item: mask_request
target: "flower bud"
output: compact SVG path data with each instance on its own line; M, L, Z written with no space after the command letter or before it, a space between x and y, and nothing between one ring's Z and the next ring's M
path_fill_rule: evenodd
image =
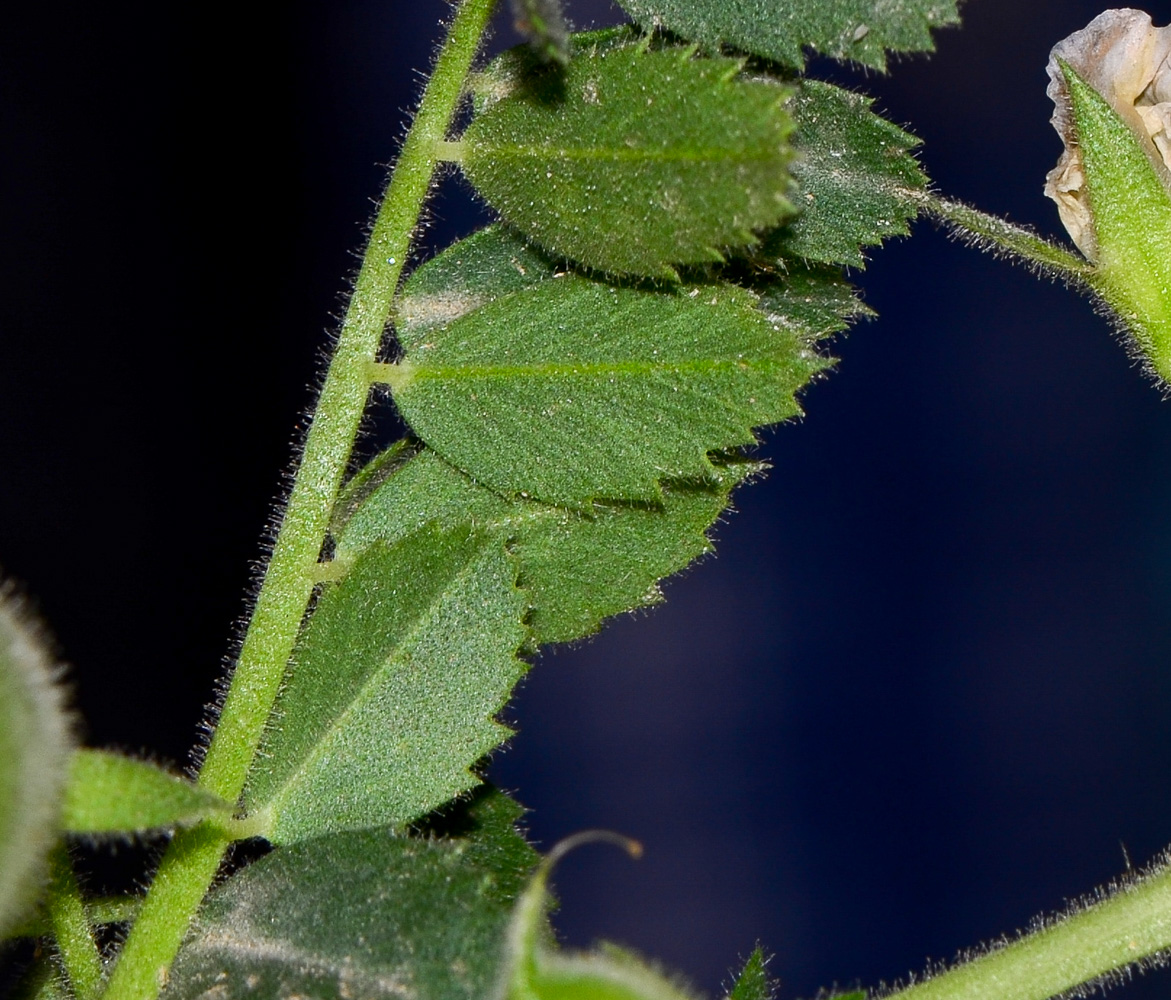
M1066 147L1056 167L1047 177L1045 193L1057 203L1062 222L1079 248L1095 266L1088 280L1117 315L1156 374L1171 382L1171 27L1154 28L1149 15L1133 9L1108 10L1053 48L1048 68L1050 83L1047 91L1056 106L1052 121Z

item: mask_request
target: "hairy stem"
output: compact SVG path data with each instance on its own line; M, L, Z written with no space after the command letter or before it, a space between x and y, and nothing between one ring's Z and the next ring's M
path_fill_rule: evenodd
M1049 242L1032 231L959 202L922 192L909 192L921 205L925 213L947 224L964 239L983 249L998 252L1054 276L1080 283L1088 283L1093 273L1093 266L1081 257L1058 245Z
M887 1000L1043 1000L1104 977L1171 948L1171 866L1164 866L1151 874L1125 885L1104 899L1050 925L937 976L891 995Z
M64 843L59 843L50 854L50 877L48 889L48 921L55 939L63 970L78 1000L91 1000L99 994L103 972L101 959L95 942L68 851Z
M370 371L390 314L392 302L447 131L463 91L465 80L496 0L463 0L455 15L378 212L306 438L291 491L218 722L198 782L230 802L239 799L317 579L315 572L335 500L370 391ZM207 824L179 832L168 850L111 977L106 994L107 1000L150 1000L158 993L194 914L213 879L232 836Z
M231 802L239 796L273 703L315 582L314 568L321 552L333 507L365 407L371 382L370 369L389 319L393 298L438 158L437 153L457 107L470 66L495 0L465 0L455 17L380 207L320 394L282 522L216 730L198 782Z
M125 897L104 897L90 900L84 903L85 915L91 928L114 923L132 922L137 913L141 902L137 897L127 896ZM47 913L38 911L10 932L7 938L12 939L26 937L31 938L49 936L54 933Z

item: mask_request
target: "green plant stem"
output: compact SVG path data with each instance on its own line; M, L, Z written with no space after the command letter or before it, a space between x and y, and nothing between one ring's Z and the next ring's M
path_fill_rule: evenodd
M997 949L939 975L889 996L886 1000L1046 1000L1171 948L1171 865L1124 886L1105 899Z
M132 921L137 913L142 900L137 897L128 896L124 897L104 897L90 900L85 903L85 913L90 926L95 927L115 923ZM7 939L27 937L43 937L53 933L48 914L41 910L10 932Z
M996 251L1050 275L1079 283L1089 283L1094 271L1093 266L1083 258L1058 245L1049 242L1030 230L958 202L921 191L911 191L907 193L920 203L925 213L949 225L958 233L981 249Z
M103 973L101 958L93 937L80 890L66 845L59 843L50 854L50 875L48 891L48 921L53 934L64 971L78 1000L91 1000L99 994Z
M437 150L445 137L495 0L465 0L455 17L380 207L320 394L282 522L217 727L198 782L230 801L239 796L269 715L315 582L314 569L322 548L333 507L365 407L371 381L369 366L375 358L390 316L393 299L438 159Z
M455 14L379 210L306 438L280 527L198 783L231 802L239 799L315 584L317 565L335 501L371 387L369 365L374 360L390 315L393 299L438 159L437 154L462 95L466 78L496 0L464 0ZM212 881L231 836L206 824L178 833L162 861L155 880L111 976L105 996L110 1000L150 1000L157 994L193 916Z

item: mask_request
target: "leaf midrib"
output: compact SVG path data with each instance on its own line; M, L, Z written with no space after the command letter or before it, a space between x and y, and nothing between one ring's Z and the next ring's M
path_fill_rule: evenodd
M769 162L786 158L787 151L782 140L778 138L776 148L754 146L731 149L724 147L693 149L670 147L666 149L641 147L576 147L500 144L476 142L472 145L477 157L483 155L490 160L538 160L545 163L551 160L586 161L615 161L694 162L699 163L737 161L743 162L752 161Z
M784 357L758 357L714 360L708 359L663 362L643 361L613 362L595 362L573 365L558 363L534 363L522 365L453 364L449 365L411 364L412 383L420 380L449 381L463 379L507 379L536 378L547 379L571 377L602 377L608 375L620 375L626 377L644 376L661 372L698 373L718 372L730 368L754 370L785 365Z

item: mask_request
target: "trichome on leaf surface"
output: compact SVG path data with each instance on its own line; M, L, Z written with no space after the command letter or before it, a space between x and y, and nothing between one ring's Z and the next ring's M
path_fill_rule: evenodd
M485 762L511 735L500 715L540 648L593 635L612 616L660 601L659 582L712 549L711 531L738 490L768 469L754 449L762 428L798 417L802 390L834 367L826 342L870 312L845 272L926 212L971 238L1089 290L1109 309L1152 374L1167 378L1168 135L1168 37L1134 12L1111 12L1057 48L1050 73L1068 153L1050 186L1084 256L932 192L909 133L880 116L864 94L803 74L810 53L885 71L890 54L930 51L933 30L958 22L955 0L753 0L624 0L632 25L575 34L554 0L516 0L510 13L527 42L477 66L494 0L461 0L381 203L300 454L271 552L197 775L189 780L115 751L75 748L46 636L6 590L0 608L0 935L43 942L20 987L28 997L119 1000L258 997L691 998L685 982L617 945L579 952L557 946L546 919L552 864L578 840L622 838L588 833L539 858L518 828L523 807L484 781ZM1171 944L1171 872L1157 867L1018 939L900 990L900 998L1040 1000L1158 961ZM79 886L72 849L79 841L170 835L145 894L95 900ZM499 219L405 273L435 174L452 162ZM392 403L409 432L364 465L352 459L363 417ZM728 989L731 1000L768 1000L776 991L758 946ZM1136 63L1146 75L1115 88L1110 69ZM240 865L230 849L247 840L258 860Z

